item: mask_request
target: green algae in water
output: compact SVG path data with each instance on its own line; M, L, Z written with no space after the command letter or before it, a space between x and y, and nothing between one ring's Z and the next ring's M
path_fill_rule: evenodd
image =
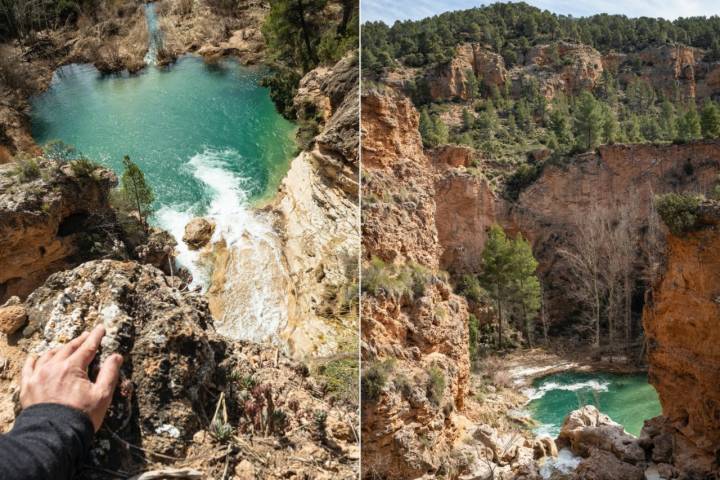
M192 158L209 154L232 176L242 183L249 199L258 199L275 188L284 174L295 151L293 139L294 125L278 114L266 89L257 85L262 72L240 66L236 61L226 60L210 66L195 56L186 56L169 69L148 68L139 74L104 76L88 65L69 65L58 70L48 91L33 100L31 115L33 136L40 145L56 138L74 146L88 157L121 172L123 155L129 155L142 169L155 191L158 207L171 206L193 207L198 215L208 206L213 193L196 176Z
M568 413L585 405L594 405L616 422L622 424L629 433L639 435L644 421L661 414L661 409L657 393L647 381L647 374L624 374L565 372L537 379L533 384L528 407L534 419L541 424L535 431L539 434L548 434L554 437L558 434L563 421Z

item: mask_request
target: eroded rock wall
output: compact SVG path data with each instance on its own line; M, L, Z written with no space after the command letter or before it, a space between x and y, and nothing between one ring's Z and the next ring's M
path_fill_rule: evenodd
M52 273L75 265L95 247L89 237L90 231L99 234L97 228L108 218L114 218L108 200L109 190L117 184L116 176L108 170L98 169L88 176L75 175L69 165L61 166L52 161L40 160L36 178L23 181L15 164L0 165L0 304L13 295L25 297Z
M720 330L717 325L720 319L720 206L715 202L703 204L700 217L705 226L700 230L681 236L669 235L668 240L666 267L660 280L653 290L644 312L643 322L647 343L649 366L649 380L659 393L664 415L669 422L668 429L675 439L673 444L682 447L676 449L674 461L683 470L697 470L703 473L720 471L717 459L720 451Z
M566 269L560 250L569 246L576 224L591 212L598 209L614 215L624 211L628 213L634 235L638 240L638 259L641 264L650 252L644 251L644 234L655 195L671 192L694 191L700 193L708 193L717 182L720 169L720 141L705 141L686 145L608 145L600 147L597 153L580 154L561 166L547 165L539 178L520 194L518 202L510 207L503 221L508 228L517 230L532 242L534 253L540 263L539 269L546 282L549 309L554 317L562 320L572 309L562 291L567 285Z
M448 462L460 433L454 422L455 412L462 409L469 378L467 307L464 299L453 294L448 282L438 273L441 248L436 227L435 184L432 164L424 154L418 130L418 113L407 98L392 92L369 91L362 95L364 180L363 241L363 256L366 267L371 261L382 271L413 270L422 278L410 294L395 295L385 284L370 292L364 292L362 306L362 353L365 373L373 368L387 370L388 378L377 398L363 398L363 473L368 478L378 475L387 478L413 478L437 471Z
M314 112L324 113L324 125L311 147L294 159L273 203L272 211L278 218L276 226L280 234L284 256L292 283L292 310L287 329L280 334L288 341L290 351L297 357L330 355L344 349L355 349L357 326L356 305L351 301L336 311L328 307L341 301L342 294L355 298L357 288L359 235L358 144L358 56L354 51L331 68L320 67L307 75L300 93L296 99L297 105L315 105Z

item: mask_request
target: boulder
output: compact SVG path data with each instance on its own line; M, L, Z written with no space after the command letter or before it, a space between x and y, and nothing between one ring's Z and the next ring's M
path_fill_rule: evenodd
M199 249L206 245L211 239L216 225L210 220L198 217L191 220L185 227L183 241L188 245L190 249L195 250Z
M589 405L569 413L564 421L558 439L558 443L561 447L568 446L577 455L588 457L594 449L612 453L619 460L635 464L645 461L645 452L640 445L637 438L627 433L621 425L614 422L606 415L599 412L596 407Z
M611 453L600 449L592 448L589 453L589 457L580 462L572 477L579 480L645 480L644 470L637 466L622 461Z
M21 328L25 323L27 319L27 315L25 307L21 303L19 297L15 296L9 299L0 309L0 333L7 335L11 335Z

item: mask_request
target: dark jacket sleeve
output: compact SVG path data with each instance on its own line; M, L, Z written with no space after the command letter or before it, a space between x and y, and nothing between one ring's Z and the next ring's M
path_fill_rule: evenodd
M16 419L13 429L8 433L0 437L0 480L71 480L77 472L81 461L90 450L94 434L93 426L88 416L82 412L62 405L49 403L34 405L24 410Z

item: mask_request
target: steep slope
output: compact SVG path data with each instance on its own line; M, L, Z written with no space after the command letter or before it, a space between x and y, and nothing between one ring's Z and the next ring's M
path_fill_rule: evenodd
M435 226L434 184L430 163L424 154L417 129L418 115L407 98L388 92L371 91L362 95L364 184L363 235L363 256L365 265L375 256L379 271L372 273L365 268L364 278L374 275L398 276L397 270L414 268L416 277L409 293L397 293L387 284L378 284L363 292L362 312L363 368L363 469L365 477L413 478L438 469L449 457L458 434L452 425L453 410L462 407L469 375L467 313L465 301L453 294L438 272L440 247ZM375 374L387 375L379 370L388 370L387 385L381 385L382 393L367 395Z
M105 260L85 263L75 269L53 274L24 304L33 331L19 338L15 347L2 346L4 356L12 348L2 379L0 407L14 404L20 366L27 352L41 352L65 342L101 322L108 332L97 361L117 351L124 356L121 381L93 452L80 478L87 479L117 478L116 471L125 477L144 471L180 468L214 479L230 470L243 478L356 478L357 449L353 428L358 414L344 404L332 403L307 373L307 368L286 358L277 348L238 342L230 342L214 333L213 322L204 295L177 288L177 278L168 277L155 267L129 262ZM292 455L276 444L296 446ZM1 428L7 430L6 417Z
M486 179L467 172L471 152L465 148L448 146L426 155L418 132L418 114L407 97L389 88L368 90L362 94L363 202L362 389L363 477L396 479L445 477L450 478L490 478L493 474L507 478L535 478L538 474L535 459L552 454L552 449L516 432L500 431L487 424L474 402L467 402L470 378L468 312L466 299L454 294L442 266L464 259L461 241L469 248L479 248L484 236L483 228L495 221L495 196Z

